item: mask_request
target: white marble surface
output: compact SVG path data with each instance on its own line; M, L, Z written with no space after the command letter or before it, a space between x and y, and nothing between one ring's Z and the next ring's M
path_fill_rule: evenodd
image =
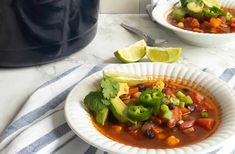
M130 33L118 25L122 22L125 22L137 27L156 38L166 39L170 42L164 46L173 47L183 47L183 60L180 61L188 65L197 66L201 68L208 67L212 69L219 69L213 65L218 64L221 66L235 66L235 46L231 47L217 48L200 48L188 45L183 42L172 32L152 22L147 15L119 14L101 14L99 20L99 26L97 34L94 40L84 49L60 61L46 65L40 66L17 69L0 69L0 132L4 129L27 99L30 95L38 86L47 81L60 74L69 68L78 64L79 63L119 63L114 57L113 52L118 49L124 47L133 43L140 39L140 38ZM142 60L146 62L146 59Z

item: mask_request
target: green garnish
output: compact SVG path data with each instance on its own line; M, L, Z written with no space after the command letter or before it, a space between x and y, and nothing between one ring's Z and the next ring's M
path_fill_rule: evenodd
M113 79L110 77L105 76L101 82L102 91L103 95L106 99L110 99L116 97L117 94L119 90L119 86L118 82Z
M185 98L184 96L184 101L186 105L189 105L193 103L193 102L190 96L186 96Z
M103 101L105 100L101 91L97 91L95 92L91 92L85 97L84 102L85 106L91 111L93 112L97 112L101 110L106 107L106 106L110 104L110 102L108 103L107 101Z
M201 117L204 118L208 118L209 114L208 112L204 111L205 112L201 112Z
M170 100L170 102L174 104L175 105L179 105L180 104L180 100L179 99L175 97L171 97Z
M221 15L225 15L224 16L226 15L225 11L217 7L213 6L212 8L207 8L203 9L203 11L204 15L211 18L215 18Z
M128 107L127 112L127 116L131 119L135 121L144 121L150 118L152 114L152 110L148 108L144 107L140 105L132 105Z
M162 98L163 100L164 95L161 91L157 89L152 89L154 90L147 90L141 93L140 97L140 101L143 106L148 107L153 107L157 105L162 103Z
M179 90L176 94L177 97L180 101L185 103L185 105L189 105L193 103L193 102L190 96L184 94L184 93L180 91Z
M92 112L95 115L97 123L104 125L105 122L107 118L108 112L109 111L108 106L110 105L110 101L104 98L102 93L101 91L97 91L95 92L91 92L85 97L84 102L84 103L88 110Z
M176 96L180 99L184 99L182 98L186 97L186 95L180 91L179 90L176 94Z
M164 105L161 105L161 109L163 112L162 118L166 119L167 120L171 120L173 115L173 114L170 110L168 106L166 104L162 104Z
M185 106L185 102L180 102L179 105L180 108L184 108Z

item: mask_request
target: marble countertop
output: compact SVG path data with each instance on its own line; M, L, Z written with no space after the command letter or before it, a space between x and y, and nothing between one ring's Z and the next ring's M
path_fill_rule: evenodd
M118 49L129 45L141 39L140 38L127 31L120 26L120 23L124 22L139 28L149 34L154 38L165 39L169 41L165 46L172 47L183 47L183 63L201 68L208 67L212 69L214 64L228 67L235 66L235 47L211 48L201 48L185 44L172 32L151 21L147 15L131 14L101 14L99 18L98 32L94 40L86 47L80 51L60 61L46 65L31 67L16 69L0 69L0 122L0 132L6 127L14 116L34 90L43 83L51 79L60 74L69 68L81 63L119 63L114 57L113 52ZM146 59L142 60L146 62Z

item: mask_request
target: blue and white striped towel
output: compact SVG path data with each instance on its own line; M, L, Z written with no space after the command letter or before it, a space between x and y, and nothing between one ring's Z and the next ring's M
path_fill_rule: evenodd
M50 153L83 154L102 154L107 153L94 148L83 141L73 133L66 123L64 116L64 101L67 95L74 86L76 84L83 79L92 74L107 67L111 67L116 64L110 65L79 65L67 71L56 78L42 85L33 93L10 125L0 135L0 154L26 154L37 153L46 154ZM221 79L228 83L231 87L235 89L235 68L229 68L225 69L216 69L214 73ZM226 154L231 152L234 146L233 143L218 151L216 153ZM208 69L204 69L205 72Z

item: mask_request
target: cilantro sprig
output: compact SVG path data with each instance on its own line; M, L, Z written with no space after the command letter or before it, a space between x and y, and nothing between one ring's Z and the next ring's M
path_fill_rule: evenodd
M85 105L91 112L96 113L100 112L101 110L110 105L110 99L116 97L119 90L119 83L111 78L112 77L104 77L102 81L101 80L101 84L102 90L100 91L95 91L91 92L85 97L84 102Z
M113 79L110 77L106 77L108 76L104 77L102 81L101 82L102 91L104 98L109 99L116 97L117 94L119 90L119 86L118 82Z

